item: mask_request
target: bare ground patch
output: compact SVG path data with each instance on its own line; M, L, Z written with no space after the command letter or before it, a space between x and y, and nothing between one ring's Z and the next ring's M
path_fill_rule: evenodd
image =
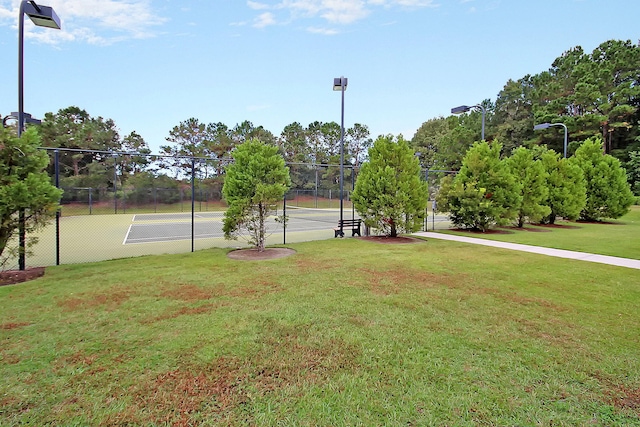
M125 289L115 289L107 293L81 293L76 296L70 296L66 298L59 298L57 301L57 305L65 311L69 311L84 310L102 306L109 311L112 311L118 308L131 297L132 291Z
M196 301L207 300L213 297L213 291L204 289L192 284L181 284L165 289L161 294L164 298L176 300L188 301L192 302Z

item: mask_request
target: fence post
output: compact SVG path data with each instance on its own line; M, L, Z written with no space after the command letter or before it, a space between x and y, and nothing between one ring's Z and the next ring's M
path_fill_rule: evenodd
M116 214L118 213L117 192L117 154L113 153L114 163L114 182L113 186L114 190L114 213Z
M55 236L56 242L56 265L60 265L60 212L61 206L60 208L60 201L56 210L56 238ZM55 185L59 190L59 151L56 149L54 152L54 158L55 180Z
M195 158L192 157L191 160L191 252L194 252L195 230Z
M286 245L286 194L285 192L283 199L283 245Z

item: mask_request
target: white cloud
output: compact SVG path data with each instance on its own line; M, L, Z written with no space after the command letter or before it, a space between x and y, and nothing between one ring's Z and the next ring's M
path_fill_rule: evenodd
M273 25L277 24L274 16L272 12L266 12L261 14L255 19L253 26L257 28L263 28L267 26Z
M308 32L316 34L329 35L336 35L340 33L341 32L335 29L325 28L312 27L308 27L307 30Z
M248 7L254 10L268 10L257 17L255 26L262 28L268 25L273 25L277 18L277 22L289 22L302 19L319 19L331 24L348 25L366 18L378 7L401 7L405 8L436 7L435 0L285 0L256 2L251 0L247 1ZM337 34L338 30L326 29L321 26L314 25L307 27L307 31L330 35ZM283 13L289 16L280 17Z
M94 44L108 44L131 38L147 38L155 35L154 28L164 23L166 19L154 14L151 0L48 0L46 4L53 8L61 20L62 30L39 29L30 24L25 25L25 36L42 42L54 44L72 41L79 41ZM19 1L11 0L0 0L0 25L13 25L17 27L17 22L19 10Z
M268 9L271 7L269 5L262 3L251 1L247 1L247 5L252 9L257 10L263 10Z

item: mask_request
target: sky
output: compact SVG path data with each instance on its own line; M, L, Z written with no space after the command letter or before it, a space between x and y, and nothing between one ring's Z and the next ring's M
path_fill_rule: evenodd
M383 134L402 135L409 140L425 120L450 115L451 107L481 103L484 99L494 100L507 81L546 71L560 54L578 45L588 52L610 39L639 41L640 0L199 0L48 0L40 5L52 6L62 21L62 30L35 27L27 17L25 24L24 67L24 110L37 118L73 105L86 110L91 116L114 120L122 138L136 130L156 154L173 127L192 117L204 123L222 122L231 127L247 119L279 136L286 125L297 122L305 126L314 121L341 123L341 94L332 90L334 77L348 77L344 109L345 128L357 123L368 125L373 138ZM0 116L17 110L18 0L0 0Z

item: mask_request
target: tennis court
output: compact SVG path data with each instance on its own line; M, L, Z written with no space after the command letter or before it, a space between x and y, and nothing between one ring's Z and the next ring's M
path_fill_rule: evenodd
M133 216L123 241L123 245L146 243L155 243L182 240L191 240L193 230L193 239L204 239L225 237L222 229L223 212L202 212L193 214L193 224L191 213L138 214ZM322 209L287 207L286 212L288 219L286 226L286 233L310 231L327 230L327 236L332 237L332 229L337 226L340 215L339 209ZM268 231L274 234L283 233L283 225L275 221L275 215L268 218L267 227ZM344 218L351 218L352 212L343 212Z
M247 240L241 237L237 240L226 240L222 230L224 213L220 211L194 212L192 225L192 212L174 213L125 214L66 216L61 217L59 237L59 259L61 264L68 264L98 261L120 258L169 253L180 253L217 247L221 248L228 247L238 248L248 246ZM275 221L275 216L269 218L267 244L272 245L334 238L333 229L337 226L340 212L337 208L324 209L291 207L287 205L286 212L288 219L284 235L283 225ZM56 242L56 227L53 223L36 234L40 241L32 248L34 253L27 257L27 265L31 267L55 265L57 261ZM429 219L429 229L448 227L449 223L444 216L437 215ZM343 211L343 219L352 219L353 211L349 208ZM9 265L17 265L17 260L10 260ZM281 206L276 214L282 214ZM193 242L191 241L193 226Z

